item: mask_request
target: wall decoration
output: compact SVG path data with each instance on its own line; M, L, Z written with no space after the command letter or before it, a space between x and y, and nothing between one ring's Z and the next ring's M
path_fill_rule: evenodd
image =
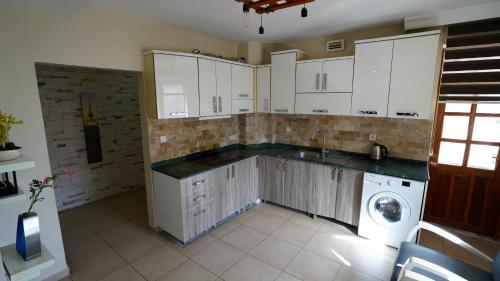
M96 97L95 93L82 92L81 94L82 114L86 146L87 156L88 163L93 163L102 162L102 156L100 136L100 132L98 120L98 115L96 111Z

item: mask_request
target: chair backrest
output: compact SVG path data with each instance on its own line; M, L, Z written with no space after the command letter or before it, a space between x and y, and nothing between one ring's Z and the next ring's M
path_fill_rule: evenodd
M491 265L491 271L492 277L494 281L500 281L500 251L499 251L496 256L496 257Z

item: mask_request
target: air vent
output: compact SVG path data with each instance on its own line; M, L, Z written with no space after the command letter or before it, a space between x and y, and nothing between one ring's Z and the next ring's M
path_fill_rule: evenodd
M326 43L326 51L329 52L333 52L344 51L344 39L336 39L338 40L334 40L328 41Z

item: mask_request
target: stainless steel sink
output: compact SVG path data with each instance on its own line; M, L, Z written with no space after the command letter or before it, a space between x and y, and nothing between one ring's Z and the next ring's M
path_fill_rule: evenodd
M297 153L296 152L296 157L297 157L301 159L321 159L321 153L309 151L301 151Z

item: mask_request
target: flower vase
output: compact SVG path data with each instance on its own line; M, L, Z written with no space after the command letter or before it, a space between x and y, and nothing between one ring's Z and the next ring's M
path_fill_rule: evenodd
M29 213L23 213L18 216L17 234L16 243L16 249L26 262L27 261L40 256L41 252L40 231L38 215L34 211Z

